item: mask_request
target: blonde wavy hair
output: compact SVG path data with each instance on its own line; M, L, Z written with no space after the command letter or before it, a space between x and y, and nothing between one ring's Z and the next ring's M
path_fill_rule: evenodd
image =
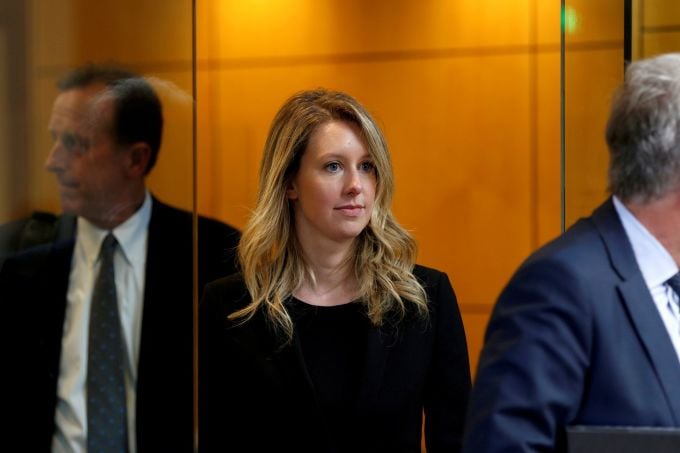
M380 327L388 318L396 322L405 316L409 305L413 307L418 315L426 318L428 313L425 291L412 272L416 256L416 243L409 233L397 223L391 211L394 183L392 168L386 141L369 113L353 97L341 92L319 89L298 92L285 102L273 120L265 146L260 171L259 186L255 209L243 231L238 250L238 256L245 284L252 299L249 305L231 314L230 319L245 322L261 309L276 332L284 334L287 344L293 337L293 322L286 308L285 302L310 274L305 263L295 232L294 217L286 191L299 168L301 157L305 151L312 132L319 126L333 120L341 120L356 124L360 129L375 167L376 175L376 197L371 219L366 227L357 238L353 266L359 284L361 299L371 323Z

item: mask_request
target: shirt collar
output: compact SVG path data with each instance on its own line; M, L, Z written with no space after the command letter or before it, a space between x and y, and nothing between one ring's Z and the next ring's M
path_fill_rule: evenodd
M663 246L647 229L625 206L616 196L612 196L614 205L625 231L632 246L636 260L647 285L650 290L655 287L664 284L667 280L678 272L678 267L670 254Z
M111 231L118 242L120 251L128 263L134 268L141 264L139 260L133 258L144 254L145 241L146 235L142 234L147 230L150 218L152 201L149 192L145 190L145 197L142 206L130 217ZM77 218L77 241L81 243L84 251L87 264L93 267L97 259L102 241L109 231L97 227L82 217Z

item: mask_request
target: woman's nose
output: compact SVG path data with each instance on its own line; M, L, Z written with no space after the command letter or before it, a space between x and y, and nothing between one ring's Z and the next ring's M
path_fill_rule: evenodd
M346 187L346 191L348 194L355 195L362 191L363 183L361 179L361 175L358 170L354 169L355 170L350 170L346 173L347 177Z

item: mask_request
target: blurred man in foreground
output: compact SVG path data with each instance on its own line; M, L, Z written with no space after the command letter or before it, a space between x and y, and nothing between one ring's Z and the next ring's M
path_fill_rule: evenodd
M612 196L586 218L579 221L560 237L534 254L522 265L501 294L488 325L468 414L464 451L472 453L565 451L566 427L573 425L680 427L680 312L678 308L678 264L680 260L680 53L635 62L627 69L624 83L614 100L605 136L610 150L609 185Z

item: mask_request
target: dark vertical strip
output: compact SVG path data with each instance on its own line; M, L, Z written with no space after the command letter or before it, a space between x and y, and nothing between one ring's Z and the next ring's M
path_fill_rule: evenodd
M538 121L538 36L537 25L538 17L537 0L532 0L529 5L529 37L530 51L528 55L529 59L529 75L528 79L529 87L529 135L530 157L529 165L530 177L529 199L530 203L530 243L532 251L539 246L539 227L540 223L539 214L539 178Z
M632 59L632 41L633 37L632 28L632 0L624 0L624 25L623 23L624 31L623 39L624 41L624 47L623 51L624 55L624 70L627 65Z
M197 158L197 75L196 70L197 64L196 51L197 47L196 40L196 0L191 0L191 45L192 103L192 220L193 224L192 229L193 288L193 419L194 453L198 453L198 360L198 248L198 216L197 211L198 207Z
M560 174L561 192L561 231L565 232L566 214L566 130L566 112L565 107L566 99L565 95L566 91L565 86L566 82L565 78L566 46L565 38L566 6L566 0L561 0L560 35L560 154L560 162L561 170Z

